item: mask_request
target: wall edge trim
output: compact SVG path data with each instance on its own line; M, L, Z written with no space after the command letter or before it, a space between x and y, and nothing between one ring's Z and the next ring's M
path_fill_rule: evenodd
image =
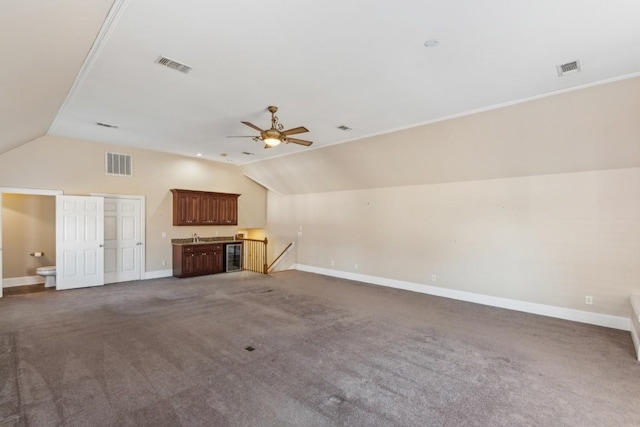
M301 271L308 272L372 284L437 296L522 312L600 326L627 331L631 331L631 320L627 318L560 307L528 302L524 301L469 292L392 279L323 268L301 264L294 264L293 269Z
M640 337L637 332L633 323L633 321L630 326L630 330L631 336L638 361L640 361Z
M28 276L9 278L2 279L2 288L5 288L30 285L39 284L44 283L44 278L40 276L36 275L34 276Z
M151 271L144 272L142 280L156 279L161 278L171 277L173 274L173 270L169 269L165 270L161 270Z

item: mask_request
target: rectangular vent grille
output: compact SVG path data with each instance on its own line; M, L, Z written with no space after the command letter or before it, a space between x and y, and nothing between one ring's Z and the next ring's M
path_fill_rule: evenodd
M170 59L162 56L160 56L156 61L156 63L181 72L186 74L187 73L193 68L191 67L186 65Z
M576 61L569 62L564 64L561 64L556 66L558 74L558 76L562 76L569 73L582 71L581 70L581 66L580 61L576 60Z
M132 177L132 155L119 153L107 152L106 154L105 161L106 175L125 176Z
M117 125L107 124L108 123L97 122L96 125L104 127L109 128L117 129L118 127Z

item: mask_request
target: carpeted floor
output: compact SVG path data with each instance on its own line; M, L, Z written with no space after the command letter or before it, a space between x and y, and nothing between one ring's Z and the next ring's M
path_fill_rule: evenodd
M243 272L188 279L171 278L109 285L99 288L18 295L0 299L0 426L470 426L639 426L640 422L640 363L635 361L629 333L293 271L264 276Z

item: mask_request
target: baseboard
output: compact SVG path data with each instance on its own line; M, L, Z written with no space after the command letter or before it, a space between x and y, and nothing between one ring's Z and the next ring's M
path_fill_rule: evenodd
M9 278L2 279L2 287L5 288L20 286L39 284L44 283L45 279L42 277L37 275L35 276L25 276L21 277Z
M578 322L627 331L630 331L631 325L630 319L622 317L583 311L572 309L498 297L416 283L397 280L335 270L299 264L295 264L292 269L335 277L421 293L491 306Z
M169 277L173 276L173 270L169 269L168 270L164 270L148 271L143 274L143 280L154 279Z
M633 321L632 320L630 327L630 331L636 354L638 361L640 361L640 338L636 329Z

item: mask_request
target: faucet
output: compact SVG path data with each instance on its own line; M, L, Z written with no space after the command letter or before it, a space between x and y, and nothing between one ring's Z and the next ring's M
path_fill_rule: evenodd
M199 238L197 234L195 232L193 235L193 241L194 243L199 241Z

